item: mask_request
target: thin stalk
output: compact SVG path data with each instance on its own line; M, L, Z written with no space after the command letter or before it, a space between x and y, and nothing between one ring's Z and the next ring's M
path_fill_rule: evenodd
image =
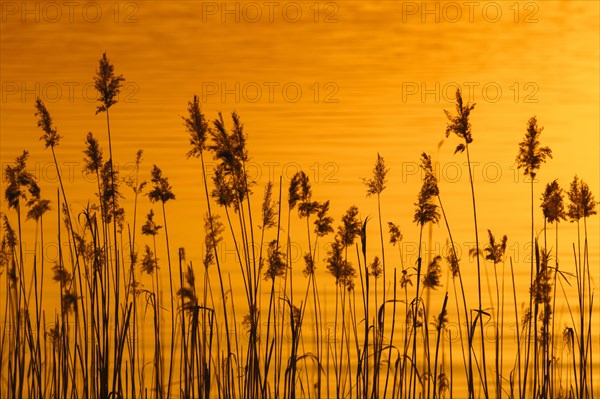
M470 398L474 397L473 369L472 366L472 350L471 345L469 345L468 354L468 366L466 371L467 379L467 384ZM465 316L467 334L470 335L471 330L465 292L460 268L458 268L458 274L462 297ZM456 258L456 248L442 201L440 194L437 197L445 224L448 232L453 254ZM460 328L460 315L458 311L457 312L459 319L459 335L463 357L464 360L465 356L465 352L463 343L462 328ZM468 338L469 344L472 342L470 337ZM458 309L458 302L457 307Z
M475 229L476 249L478 288L478 310L482 311L481 276L481 269L480 262L478 230L476 206L475 198L474 185L471 167L469 148L468 142L465 139L465 144L469 174L469 178L471 189L471 194ZM480 319L481 349L483 369L483 380L484 396L488 398L486 363L485 350L485 339L482 319Z
M225 377L227 381L227 387L231 378L233 378L231 371L230 354L232 353L231 348L231 341L229 335L229 326L227 312L227 306L225 293L219 258L217 248L215 242L213 247L219 280L220 285L221 297L223 305L223 312L226 334L226 338L227 356ZM208 190L205 167L205 163L203 157L203 153L201 150L200 154L203 180L207 205L207 210L209 215L211 234L215 234ZM230 216L227 214L228 220ZM237 250L237 243L236 245L236 252Z
M161 202L162 206L163 216L163 220L165 231L165 237L166 243L167 255L169 278L170 294L171 312L171 331L169 372L168 376L167 385L167 398L171 397L170 396L172 377L173 364L175 340L175 315L174 296L172 276L172 270L171 261L169 240L168 235L168 230L165 206L165 202Z

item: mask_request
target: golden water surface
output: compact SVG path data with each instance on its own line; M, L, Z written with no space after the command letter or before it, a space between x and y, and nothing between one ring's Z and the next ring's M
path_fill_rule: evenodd
M415 265L419 230L412 220L421 178L417 163L423 150L433 157L447 216L462 254L467 287L476 285L475 266L467 251L475 246L470 187L465 154L453 154L459 139L445 136L445 109L454 112L454 93L459 86L466 100L477 104L472 114L473 142L470 147L481 240L487 240L487 229L508 237L507 256L513 257L519 306L527 301L531 250L530 185L514 161L529 118L535 115L544 130L540 141L551 148L554 156L540 169L535 186L535 234L542 238L543 221L538 202L545 184L555 179L566 189L575 174L587 182L597 199L600 192L599 5L598 1L478 1L474 2L326 1L233 2L165 1L24 2L3 0L0 30L1 83L0 154L2 169L25 149L30 151L29 167L42 182L42 195L55 203L57 180L50 151L44 149L34 115L34 98L43 98L63 138L56 150L71 205L77 211L95 199L95 181L82 174L84 136L90 130L107 146L105 114L96 115L96 94L91 81L104 51L126 81L117 104L110 110L113 154L123 176L129 175L136 150L143 149L142 177L148 180L152 164L160 166L172 185L177 199L167 204L173 261L179 247L185 247L188 261L200 267L203 254L203 218L206 208L199 160L185 158L190 145L181 118L194 94L200 97L203 111L209 120L238 111L245 126L251 160L249 168L257 183L253 203L258 213L264 185L272 179L277 193L280 175L286 191L292 174L302 169L310 176L314 200L330 200L335 227L348 206L358 205L361 218L369 217L369 259L380 253L376 199L367 197L361 177L370 177L379 152L390 169L387 187L381 197L383 222L393 221L401 227L404 236L402 265ZM561 223L560 268L574 272L572 244L578 239L575 223ZM304 290L302 254L306 250L305 227L293 214L290 236L294 245L297 279ZM597 214L587 222L593 285L597 291L599 279L599 227ZM233 244L226 232L222 256L242 310L245 298L235 291L241 287ZM334 296L334 278L324 272L328 236L317 250L318 281L324 298ZM443 223L425 233L426 256L444 255L447 233ZM386 246L387 264L400 268L401 260L395 247ZM133 223L131 191L124 187L127 223ZM138 208L138 227L152 205L144 196ZM565 305L558 304L556 319L559 325L569 322ZM595 305L594 344L599 346L600 316ZM48 218L48 241L56 240L56 223ZM56 245L48 244L44 252L49 262L56 258ZM33 256L33 239L24 238L25 256ZM59 289L48 281L48 308ZM166 259L163 240L159 235L159 258ZM35 224L28 222L23 231L33 237ZM2 197L1 211L15 218ZM437 304L445 288L440 288L431 305ZM287 223L285 190L282 225ZM208 158L209 174L217 163ZM269 241L274 238L275 230L266 231ZM490 305L486 287L483 301ZM596 356L594 372L600 370Z

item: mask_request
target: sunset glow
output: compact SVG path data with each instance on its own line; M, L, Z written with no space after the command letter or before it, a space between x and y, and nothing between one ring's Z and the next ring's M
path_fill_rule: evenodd
M600 398L600 309L597 296L600 279L600 3L593 1L187 1L0 1L0 6L0 157L2 168L0 211L0 397L146 398L187 397L210 398L306 397L407 398Z

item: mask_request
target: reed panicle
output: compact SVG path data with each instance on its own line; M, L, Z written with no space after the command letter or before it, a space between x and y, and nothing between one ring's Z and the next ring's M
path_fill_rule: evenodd
M35 116L38 116L37 126L43 130L44 134L40 138L43 142L44 140L45 148L51 147L52 149L59 144L59 142L62 137L58 132L56 128L53 124L53 120L43 102L40 98L37 98L35 105L36 111Z
M103 112L108 112L109 108L116 104L118 99L118 95L125 79L122 75L116 75L114 71L114 65L111 64L105 52L99 62L99 67L94 78L94 85L99 94L98 100L101 104L97 106L96 114Z
M14 165L6 165L5 169L5 173L8 183L5 190L5 198L7 201L9 208L17 209L20 205L21 200L27 200L28 196L33 200L39 198L40 193L40 189L33 174L27 170L26 162L29 156L28 151L24 150L22 154L16 158Z
M387 181L387 175L390 169L386 167L384 159L380 154L377 154L377 160L373 170L373 177L369 179L363 178L363 182L367 188L367 196L377 195L381 194L386 187Z

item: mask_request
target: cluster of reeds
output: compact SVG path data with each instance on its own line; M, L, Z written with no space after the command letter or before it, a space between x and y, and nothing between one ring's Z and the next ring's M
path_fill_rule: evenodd
M376 198L377 250L368 245L368 222L355 205L348 208L335 228L328 200L315 200L308 175L299 170L285 188L282 180L266 183L260 205L254 202L255 183L248 170L247 135L238 113L232 113L230 124L222 114L210 122L202 112L198 96L189 101L183 125L191 143L188 157L199 159L198 183L203 187L204 231L197 234L204 253L201 265L193 265L182 247L172 261L166 204L176 198L168 179L155 164L147 181L140 176L143 151L135 154L135 172L123 180L114 166L109 115L124 80L104 54L94 79L99 101L97 112L106 114L108 159L97 137L89 132L85 139L85 173L96 181L96 191L86 207L78 210L69 203L56 155L61 136L45 104L39 98L34 105L45 148L50 148L59 181L55 200L44 199L35 176L27 170L27 150L6 167L5 197L9 210L4 214L0 258L5 288L0 346L0 397L59 397L68 398L151 397L246 398L273 397L442 398L446 397L593 398L593 343L594 295L586 220L596 213L596 203L587 184L575 177L568 192L568 205L556 179L542 193L543 238L536 234L535 177L552 151L538 142L542 130L535 117L530 119L516 160L531 181L531 258L528 296L517 292L512 259L507 287L507 235L498 240L488 229L488 244L481 244L470 150L473 140L470 116L475 104L464 104L460 91L456 92L456 113L447 112L447 136L454 134L461 140L454 152L466 152L472 203L476 272L463 270L430 155L421 154L422 185L416 199L413 221L419 229L418 254L414 264L404 264L401 228L391 221L386 239L381 197L388 183L388 167L378 153L372 177L364 179L368 197ZM44 217L54 208L58 230L52 233L60 242L58 260L49 266L37 251L30 265L23 256L23 215L35 225L35 241L45 247ZM449 251L426 258L422 245L425 227L442 222L446 228ZM573 244L574 262L559 268L559 223L567 219L577 224L577 242ZM506 359L507 322L516 324L516 360ZM226 266L219 247L226 238L234 244L237 270ZM295 264L291 244L299 236L306 236L303 265ZM157 207L162 219L151 209L141 226L137 219L138 203L144 198ZM558 297L567 306L570 321L559 327L554 317ZM134 199L131 215L122 207L125 185ZM476 295L465 289L465 273L476 275ZM335 294L329 306L323 301L323 286L334 284ZM49 283L59 292L59 303L48 303ZM547 225L555 226L554 248L548 246ZM486 323L494 322L493 339L483 333ZM209 181L207 157L218 165ZM327 257L320 259L317 249L327 241ZM568 291L573 285L578 303L572 305ZM442 301L430 301L435 290L443 292ZM398 254L390 257L390 246L398 248ZM53 282L44 279L50 266ZM447 328L452 317L458 330ZM482 295L490 293L487 307Z

